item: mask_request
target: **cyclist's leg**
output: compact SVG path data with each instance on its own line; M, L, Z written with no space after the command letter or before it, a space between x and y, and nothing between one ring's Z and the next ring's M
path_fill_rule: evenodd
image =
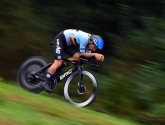
M65 37L63 33L64 32L61 32L55 37L54 42L54 61L53 63L48 70L48 73L47 73L45 81L42 83L43 88L46 90L52 92L50 91L54 91L50 88L49 84L48 84L50 79L52 78L56 71L58 67L62 65L63 59L62 61L63 56L63 52L65 47L66 42Z

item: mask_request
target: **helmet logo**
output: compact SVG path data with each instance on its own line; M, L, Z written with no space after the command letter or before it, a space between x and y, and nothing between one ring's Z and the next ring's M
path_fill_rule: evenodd
M97 39L96 38L93 38L93 41L96 45Z

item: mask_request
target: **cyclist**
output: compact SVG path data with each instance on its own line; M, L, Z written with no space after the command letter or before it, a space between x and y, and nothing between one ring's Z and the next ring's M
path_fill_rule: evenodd
M62 61L64 51L72 57L67 60L79 60L80 56L90 57L91 56L95 56L96 59L100 61L104 61L104 57L102 54L96 53L92 53L98 49L100 50L102 49L104 45L104 41L103 40L100 36L96 35L92 35L88 33L84 32L80 30L74 29L68 29L61 32L54 38L54 43L53 41L54 47L54 61L53 63L48 70L45 81L40 85L47 91L50 92L54 91L50 88L49 84L49 81L57 71L57 69L61 69L71 64ZM79 50L77 49L77 45L79 46Z

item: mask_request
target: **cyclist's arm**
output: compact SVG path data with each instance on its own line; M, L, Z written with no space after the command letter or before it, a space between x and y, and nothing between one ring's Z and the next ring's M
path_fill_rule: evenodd
M81 51L80 56L83 56L88 57L95 56L96 59L100 61L103 61L104 60L104 56L102 54L96 53L90 53L82 52Z
M80 55L82 56L89 57L94 56L98 53L91 53L81 52Z

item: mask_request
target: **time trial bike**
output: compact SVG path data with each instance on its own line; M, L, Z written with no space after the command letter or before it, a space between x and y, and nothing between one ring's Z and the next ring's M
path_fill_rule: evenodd
M63 59L64 61L69 62L73 64L72 68L71 68L63 73L57 74L55 73L53 78L50 80L49 84L52 89L54 89L59 82L66 78L66 80L64 84L63 94L66 101L78 107L82 107L87 106L92 103L95 99L97 95L98 91L98 83L96 78L92 72L84 69L83 65L88 63L90 61L95 59L95 57L82 57L81 56L80 61ZM41 83L45 80L46 76L47 69L53 64L49 63L44 57L38 56L32 56L24 61L19 68L17 75L17 82L19 86L20 87L28 91L35 93L39 93L45 90L41 87ZM99 68L99 65L95 64L90 65Z

